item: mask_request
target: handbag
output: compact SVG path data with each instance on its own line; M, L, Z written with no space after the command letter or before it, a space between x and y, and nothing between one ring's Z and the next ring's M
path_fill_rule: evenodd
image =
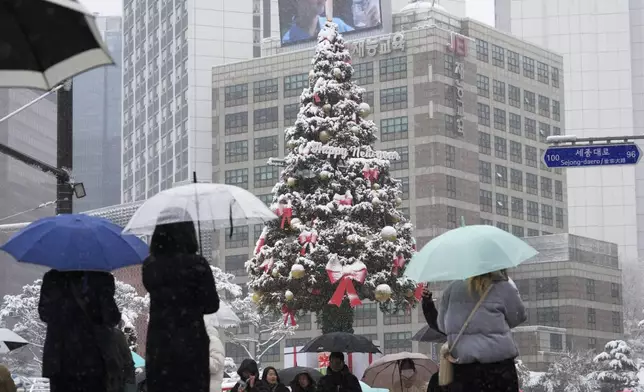
M454 374L453 364L457 361L452 357L451 352L461 337L468 326L474 315L479 308L492 287L492 283L481 296L479 300L468 316L455 339L451 347L449 347L448 341L441 346L440 353L440 357L438 383L440 387L449 386L453 381Z

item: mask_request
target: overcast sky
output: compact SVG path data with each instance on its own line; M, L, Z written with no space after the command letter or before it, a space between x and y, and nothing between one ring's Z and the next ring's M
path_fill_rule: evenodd
M122 15L122 0L80 0L81 3L91 11L99 13L102 15L107 16Z

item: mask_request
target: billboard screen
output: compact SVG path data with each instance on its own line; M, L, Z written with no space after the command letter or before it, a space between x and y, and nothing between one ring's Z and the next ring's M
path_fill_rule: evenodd
M295 44L316 39L319 31L326 21L325 6L326 0L278 0L281 41L283 45ZM339 27L340 33L347 33L377 28L382 25L381 0L333 0L333 20Z

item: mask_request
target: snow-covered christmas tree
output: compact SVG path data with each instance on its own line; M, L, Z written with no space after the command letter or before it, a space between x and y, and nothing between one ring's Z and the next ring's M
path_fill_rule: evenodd
M623 390L628 388L635 392L641 390L639 385L638 376L638 367L631 358L631 349L624 341L618 340L608 342L605 346L604 351L596 356L593 361L599 365L600 369L591 376L601 384L611 390Z
M267 224L256 246L255 255L247 264L253 298L260 308L283 313L286 320L292 322L302 313L315 312L324 333L342 331L352 332L353 308L365 300L376 300L384 312L403 311L416 304L419 292L415 282L403 277L404 268L415 249L411 225L397 207L401 204L401 183L389 175L389 160L398 158L396 153L374 151L373 144L377 139L377 127L368 118L371 107L362 99L365 91L351 80L353 70L349 52L334 23L328 21L320 32L309 78L309 84L300 97L300 110L294 127L286 129L287 156L280 180L274 188L273 209L280 218Z

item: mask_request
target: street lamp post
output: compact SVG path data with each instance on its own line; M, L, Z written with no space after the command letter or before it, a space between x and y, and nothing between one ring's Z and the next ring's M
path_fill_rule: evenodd
M61 88L57 92L57 168L64 169L71 172L73 164L73 85L70 80ZM73 211L73 200L72 202L73 189L68 180L57 175L56 206L56 214L71 214Z

